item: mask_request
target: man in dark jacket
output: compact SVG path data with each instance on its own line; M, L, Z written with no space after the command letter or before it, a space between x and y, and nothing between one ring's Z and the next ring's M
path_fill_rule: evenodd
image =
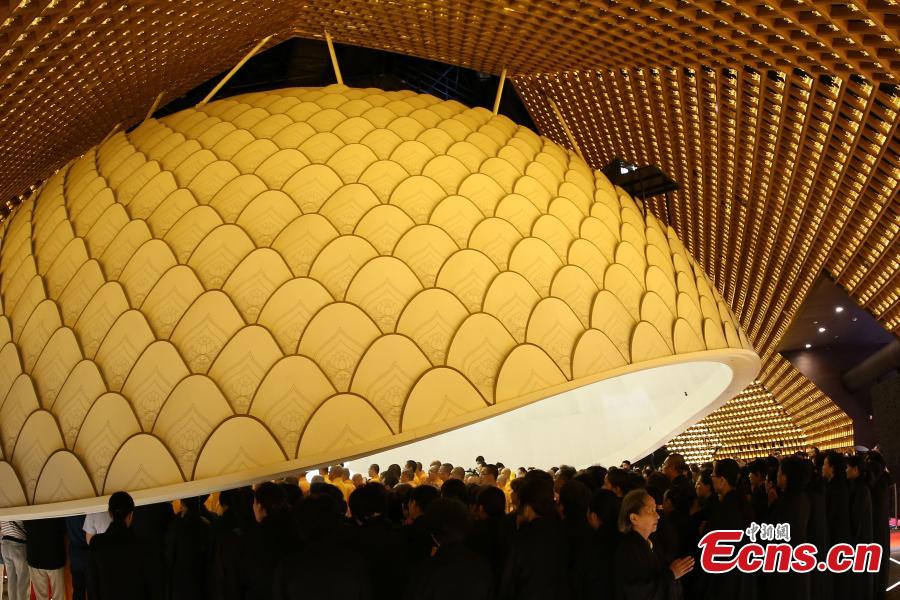
M295 509L295 516L305 543L284 559L276 569L273 596L274 600L372 600L371 577L365 561L356 553L343 547L340 530L343 526L342 503L327 494L313 492L307 497L302 499Z
M709 518L704 533L721 530L745 530L752 520L752 510L737 489L740 469L736 461L732 459L723 459L715 462L712 477L714 488L719 500ZM708 575L705 579L705 599L710 600L742 600L755 598L755 579L753 574L745 574L737 570L733 570L726 573Z
M846 476L846 457L838 452L830 451L825 458L823 466L823 475L827 482L825 499L828 530L828 549L839 543L852 543L850 524L849 488ZM831 579L833 583L833 598L838 599L850 598L853 573L833 574Z
M862 456L854 455L847 458L846 476L849 482L849 497L851 533L851 543L855 546L859 544L869 544L875 542L872 530L872 501L865 471L865 464ZM872 600L874 591L873 586L874 578L872 573L854 573L852 584L853 592L853 598L859 600Z
M373 597L377 600L392 600L405 591L408 574L408 569L398 569L396 565L402 565L406 554L406 550L403 537L399 530L385 515L387 508L387 492L381 484L370 482L352 492L349 501L351 514L357 526L354 538L349 544L349 549L357 553L364 559L368 571L373 577ZM391 577L380 577L381 573L391 573Z
M240 600L240 574L242 563L242 547L250 537L256 525L252 507L253 501L253 492L250 486L221 492L219 501L224 510L222 516L211 523L208 566L209 594L211 600Z
M412 489L409 496L407 513L409 522L401 527L401 532L406 550L406 566L414 570L417 568L418 563L430 557L433 543L430 533L426 525L424 516L428 508L432 503L440 498L440 493L437 488L430 485L421 485Z
M209 551L209 523L200 510L201 503L199 497L181 499L181 514L172 521L166 535L165 557L168 587L168 591L166 595L168 600L203 600L207 598L206 562Z
M825 481L821 474L824 461L824 454L819 453L808 467L811 471L811 477L805 491L810 507L810 515L807 528L807 541L815 546L821 552L828 547L828 534L827 515L825 497ZM832 572L816 570L810 574L810 598L817 600L832 600L832 585L831 580Z
M162 567L155 560L155 554L136 538L130 528L133 520L134 502L126 492L116 492L109 498L109 512L113 521L105 532L92 537L90 544L89 593L90 600L163 600L163 591L159 575Z
M874 589L874 597L879 600L885 597L885 591L888 586L888 572L890 565L890 526L891 502L890 489L892 482L890 474L886 471L884 459L880 453L872 451L867 454L866 459L867 469L872 500L873 526L873 537L876 543L882 546L882 557L881 568L875 578Z
M525 477L519 493L519 528L513 538L500 583L500 600L543 600L549 598L568 600L569 567L565 536L555 512L553 491L554 483L550 475L541 471L531 471Z
M434 556L422 562L410 581L405 596L406 600L456 600L463 598L470 600L491 600L493 579L490 567L484 558L464 546L463 542L470 526L466 506L455 500L437 500L431 504L424 518L435 545Z
M790 525L790 546L795 547L808 542L807 529L810 512L809 501L804 491L809 479L808 461L796 456L790 456L783 459L780 465L777 477L777 483L780 493L767 512L766 522L774 525L785 524ZM764 574L760 579L762 590L760 596L772 600L808 600L810 596L810 574L796 572Z
M63 518L25 520L24 525L27 536L26 541L26 556L31 580L37 600L50 600L52 591L52 597L60 598L65 596L65 581L64 572L66 561L66 527Z
M253 508L257 524L242 546L243 555L241 561L240 583L244 600L271 600L274 588L275 571L278 565L284 558L301 547L301 541L287 503L287 497L280 485L270 482L264 482L255 488Z

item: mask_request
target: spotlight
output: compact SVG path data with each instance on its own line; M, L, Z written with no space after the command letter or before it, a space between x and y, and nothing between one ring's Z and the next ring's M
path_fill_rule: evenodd
M844 310L845 309L841 306L836 306L835 308L835 312L838 313L842 313Z
M818 330L819 333L824 333L826 330L826 328L824 327L819 327Z
M805 346L806 349L809 349L813 346L810 343L806 343Z

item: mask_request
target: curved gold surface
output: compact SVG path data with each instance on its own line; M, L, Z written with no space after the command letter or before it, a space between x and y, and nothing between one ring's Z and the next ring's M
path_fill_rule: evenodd
M132 132L116 135L59 171L7 221L0 244L0 396L0 505L5 515L59 514L103 505L100 496L125 488L143 501L221 488L297 468L357 456L457 427L601 379L675 362L712 360L732 365L734 392L754 378L760 363L729 309L673 233L577 156L503 117L420 94L330 87L249 94L147 122Z

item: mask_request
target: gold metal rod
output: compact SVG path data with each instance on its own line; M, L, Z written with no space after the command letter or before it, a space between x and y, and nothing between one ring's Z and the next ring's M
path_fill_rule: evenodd
M100 143L99 145L101 145L107 141L110 138L117 132L118 132L121 126L121 123L117 123L114 127L103 139Z
M252 58L274 35L269 35L258 42L254 48L243 57L231 70L207 95L203 100L196 105L196 109L206 105L251 57Z
M507 71L506 67L504 67L501 74L499 84L497 90L493 107L493 114L496 115L498 114L500 103L505 81L507 75Z
M343 85L343 80L337 59L332 39L327 30L325 32L325 37L333 68L338 85Z
M160 92L151 106L147 114L143 120L142 123L146 121L151 118L156 111L163 97L164 92Z
M561 125L572 147L578 156L584 160L585 160L572 132L568 126L562 114L554 100L548 96L547 99L550 105Z

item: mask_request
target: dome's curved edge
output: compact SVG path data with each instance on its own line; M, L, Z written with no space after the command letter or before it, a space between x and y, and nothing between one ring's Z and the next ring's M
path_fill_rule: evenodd
M222 476L131 492L137 506L199 495L274 479L292 474L299 470L312 470L318 467L359 458L438 435L510 411L564 392L600 381L656 367L701 361L717 362L730 367L732 374L731 381L716 399L707 404L686 421L675 423L644 454L648 454L685 428L686 424L702 419L748 386L760 372L761 360L755 352L743 349L726 348L665 357L625 366L596 375L570 381L481 409L441 423L441 426L413 429L391 437L388 445L383 439L361 444L348 454L338 455L327 453L267 465ZM0 510L0 520L27 520L106 511L109 495L55 503L4 508Z

